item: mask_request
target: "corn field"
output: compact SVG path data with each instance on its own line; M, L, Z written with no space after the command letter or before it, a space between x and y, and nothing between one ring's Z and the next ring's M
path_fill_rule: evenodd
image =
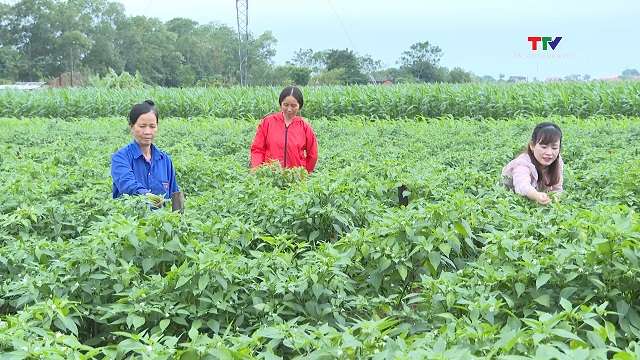
M611 115L640 116L640 82L627 81L615 83L594 82L582 82L509 84L410 84L390 86L327 86L302 88L306 100L300 115L309 118L330 118L355 115L378 119L419 118L434 118L444 116L503 119L521 116L546 116L557 115L584 118L593 115ZM70 118L126 116L132 105L146 99L153 99L159 106L162 117L189 118L193 117L238 118L260 118L278 109L277 98L281 89L272 87L237 88L103 89L94 88L46 89L34 91L4 90L0 93L0 117L20 117Z

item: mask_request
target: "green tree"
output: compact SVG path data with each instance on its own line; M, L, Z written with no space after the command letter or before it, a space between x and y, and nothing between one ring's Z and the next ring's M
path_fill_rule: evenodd
M13 8L9 4L0 3L0 24L3 26L0 26L0 48L7 46L8 47L13 45L12 36L10 27L5 25L11 24L12 20Z
M368 81L368 77L362 73L358 60L354 52L347 49L343 50L328 50L326 58L326 70L329 71L337 69L344 69L339 82L344 85L361 84L366 84Z
M0 79L5 79L5 82L14 83L20 80L20 74L25 72L26 67L26 63L22 60L19 52L10 48L7 46L0 46Z
M192 61L197 70L196 73L198 77L212 80L214 84L223 84L225 86L239 82L238 40L236 32L230 27L226 25L220 25L213 23L209 23L202 27L203 33L199 34L199 39L201 39L203 46L197 58Z
M310 77L310 70L307 68L295 66L289 63L288 65L272 67L268 62L260 62L257 66L255 65L249 69L249 77L251 85L256 86L278 86L297 85L302 86L308 84Z
M106 0L72 0L62 1L40 0L23 0L2 12L2 22L7 25L0 33L0 41L18 50L20 54L20 58L24 65L19 76L23 79L44 79L56 77L65 71L69 71L72 63L78 68L88 68L106 74L108 68L122 69L123 65L115 50L116 43L115 38L116 29L120 20L124 18L124 8L122 4L111 3Z
M250 70L255 67L260 68L271 68L270 74L273 74L273 63L272 59L276 53L275 46L277 42L271 31L267 31L256 38L255 38L250 34L249 38L250 38L249 46L248 63L249 72L254 74L256 73ZM281 79L272 79L265 81L270 84L281 81ZM247 82L251 85L258 85L252 81L251 76Z
M296 85L302 86L307 85L310 79L311 69L305 67L301 67L289 65L285 66L287 71L288 75L291 80L291 84Z
M627 79L633 76L640 76L640 72L636 69L626 69L622 71L622 75L618 77L625 79Z
M470 83L474 81L474 75L470 72L465 71L465 70L459 67L455 67L449 72L448 76L449 75L450 82L455 83Z
M4 26L13 22L13 7L7 4L0 3L0 31L0 84L17 82L21 71L21 66L25 65L19 52L13 48L14 43L14 39L10 30L10 26Z
M249 61L258 61L271 62L272 58L276 55L275 45L277 44L277 39L273 35L271 31L267 31L256 38L250 37L249 55L250 59Z
M311 49L307 49L305 50L301 49L298 51L294 52L294 56L291 61L292 64L297 66L304 67L311 69L311 74L314 75L318 74L325 68L326 56L326 52L315 52Z
M493 77L489 75L485 75L481 77L480 80L486 82L496 82L496 79Z
M206 34L195 20L184 18L174 18L166 23L167 30L177 35L180 40L175 45L176 50L180 51L184 59L184 65L193 65L202 54L203 46L202 42L203 38Z
M433 46L427 40L426 42L416 43L410 46L410 50L403 53L399 61L401 68L405 69L417 78L425 82L443 82L447 80L446 71L439 66L439 62L443 54L441 49L437 46Z
M88 67L104 75L109 68L122 69L123 62L119 61L114 50L117 24L124 18L124 8L122 4L109 2L105 0L68 0L64 2L59 2L57 6L58 12L55 27L60 29L59 48L65 51L63 58L71 60L77 66ZM71 64L67 63L67 72ZM72 58L68 59L71 52Z
M75 30L63 32L58 41L62 49L69 49L69 60L67 69L73 72L74 66L80 65L80 61L85 57L87 53L92 47L92 43L86 35L79 31Z
M124 71L125 60L121 55L118 47L118 27L125 21L126 17L124 7L121 3L104 0L93 0L86 3L89 6L83 9L85 13L89 12L92 20L90 28L85 32L93 44L82 60L82 65L101 76L107 75L110 69L120 72Z
M55 27L57 14L57 8L55 2L48 0L22 0L14 5L12 15L9 24L10 31L13 36L13 46L19 51L26 63L25 72L20 74L21 79L35 80L61 72L65 66L60 63L63 54L57 48L56 36L61 30Z
M181 53L183 60L177 71L177 77L176 84L179 86L193 86L199 79L206 78L212 75L207 70L205 65L207 60L207 35L206 28L201 26L194 20L183 18L174 18L166 23L167 30L176 35L179 40L175 45L175 50Z
M372 74L376 72L381 70L383 67L382 63L380 60L376 60L372 59L370 55L363 55L365 56L358 57L357 60L358 60L359 66L363 73L368 74Z
M71 70L72 63L75 70L102 76L127 73L139 74L146 83L164 86L191 86L195 84L219 84L224 86L236 84L239 78L238 37L233 28L213 22L202 26L190 19L178 18L164 23L158 19L141 16L126 17L121 3L104 0L22 0L13 5L0 3L0 67L0 77L21 80L46 80ZM284 81L274 70L273 61L277 39L268 31L256 37L250 34L249 49L249 69L255 67L254 76L265 83L271 84ZM290 69L284 78L298 82L304 81L306 69Z
M418 79L406 69L396 68L389 68L382 70L376 71L372 73L373 76L377 81L392 80L396 83L417 83L422 82Z
M345 68L337 68L330 70L324 71L312 77L309 83L313 85L343 85L343 79L345 75Z
M176 50L177 35L167 30L166 25L156 18L148 18L141 16L125 19L119 32L119 46L121 55L125 62L125 71L129 73L139 72L146 83L164 86L179 86L179 76L178 71L183 61L182 54Z

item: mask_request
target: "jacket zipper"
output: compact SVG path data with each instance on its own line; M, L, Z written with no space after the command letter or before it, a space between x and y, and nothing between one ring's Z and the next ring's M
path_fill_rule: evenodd
M283 168L286 168L287 152L287 146L288 132L289 126L286 126L285 124L285 133L284 150L284 163Z

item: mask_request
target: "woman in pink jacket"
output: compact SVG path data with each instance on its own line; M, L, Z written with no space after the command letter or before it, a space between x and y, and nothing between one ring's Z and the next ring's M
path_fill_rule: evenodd
M563 189L563 163L560 153L562 141L562 131L556 124L549 122L542 122L535 127L530 141L527 146L525 151L510 162L502 169L503 183L507 188L513 189L518 194L522 195L543 205L549 204L551 200L548 195L549 192L560 193Z
M299 88L291 85L282 91L279 97L279 102L282 111L266 116L259 125L250 150L251 154L251 169L267 162L277 159L283 168L304 167L309 173L313 171L318 159L318 147L315 134L310 124L298 115L299 110L303 107L303 95Z

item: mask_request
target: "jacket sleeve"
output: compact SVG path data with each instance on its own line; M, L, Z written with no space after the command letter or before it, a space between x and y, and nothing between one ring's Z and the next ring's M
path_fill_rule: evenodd
M265 127L266 127L264 118L263 120L258 126L258 128L252 144L250 149L251 157L251 163L250 168L256 167L260 165L264 162L265 158L266 146L266 139L267 133Z
M318 160L318 146L316 137L314 132L312 128L309 124L306 124L306 129L305 133L306 139L306 149L305 147L306 155L306 159L305 166L306 170L310 173L313 171Z
M530 190L535 188L531 183L531 169L527 166L523 164L516 164L513 170L512 176L513 180L514 191L518 194L525 196Z
M141 194L145 194L151 190L145 187L135 179L135 176L129 160L124 152L117 152L111 156L111 175L114 183L121 194L137 195Z

